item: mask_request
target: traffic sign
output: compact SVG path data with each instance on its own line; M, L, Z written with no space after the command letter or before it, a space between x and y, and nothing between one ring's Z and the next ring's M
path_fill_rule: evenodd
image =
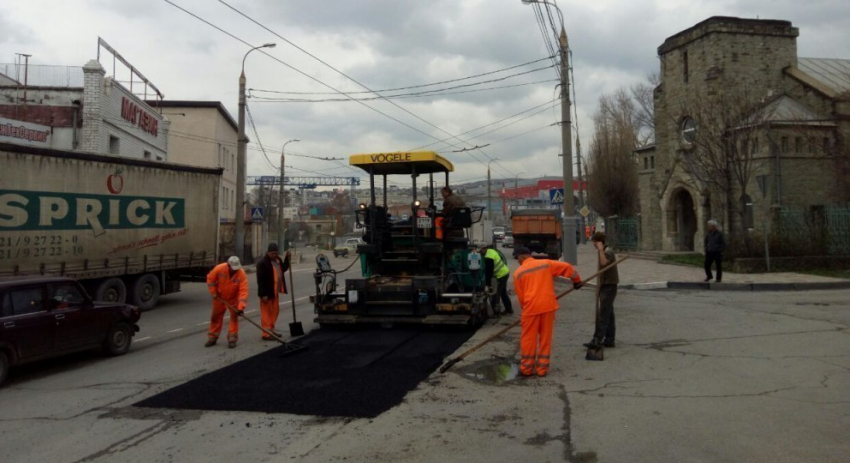
M251 221L254 222L262 222L264 219L263 208L261 207L252 207L251 210Z
M555 205L564 204L564 188L554 188L549 190L550 204Z
M585 206L579 211L582 216L586 218L589 214L589 209Z

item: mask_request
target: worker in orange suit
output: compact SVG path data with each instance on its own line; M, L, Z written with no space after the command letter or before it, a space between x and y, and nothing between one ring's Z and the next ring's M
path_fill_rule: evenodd
M218 264L207 276L207 284L210 294L214 297L210 327L208 333L208 340L204 347L210 347L216 344L222 328L224 313L229 310L223 302L215 298L220 298L237 310L231 311L227 338L229 348L235 348L238 338L238 318L243 312L247 305L248 297L248 287L247 276L242 268L239 258L235 256L231 256L226 263Z
M269 243L267 253L256 263L256 276L261 312L261 326L268 332L274 333L278 337L283 336L274 329L279 314L280 302L279 295L288 293L285 282L285 273L290 267L290 252L286 252L284 259L279 258L279 249L277 243ZM264 331L262 340L273 340L275 339Z
M590 240L591 236L591 228L589 224L588 223L585 227L585 234L586 240Z
M568 263L552 260L532 258L529 248L521 247L516 249L516 254L521 266L515 271L514 278L515 291L521 308L521 352L520 373L524 376L531 376L535 373L541 377L546 376L549 368L552 337L555 312L559 307L555 294L553 278L559 276L571 279L576 290L583 286L580 275L574 267Z

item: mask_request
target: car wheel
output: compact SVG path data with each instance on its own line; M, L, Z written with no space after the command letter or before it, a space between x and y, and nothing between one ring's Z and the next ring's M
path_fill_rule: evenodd
M123 303L126 301L127 289L123 281L119 278L108 278L99 283L95 292L95 300L114 303Z
M158 278L153 274L148 273L140 276L133 282L131 297L130 298L131 304L136 306L145 311L155 307L161 293L161 286Z
M125 322L116 322L109 330L105 341L104 342L104 350L107 354L115 356L124 354L129 350L132 340L133 329Z
M10 365L10 360L7 353L4 351L0 351L0 385L2 385L8 377Z

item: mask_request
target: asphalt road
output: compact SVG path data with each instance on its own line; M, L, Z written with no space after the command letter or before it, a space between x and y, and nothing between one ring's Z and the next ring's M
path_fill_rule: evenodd
M850 445L846 438L850 425L850 296L847 291L752 293L622 291L617 300L618 346L605 352L605 362L585 362L582 342L588 341L592 326L593 291L581 290L565 298L556 321L552 368L547 378L513 379L518 353L518 329L481 349L444 375L434 373L408 394L401 403L375 418L331 418L283 414L138 408L131 404L275 347L243 323L239 348L203 348L210 301L203 284L188 285L183 293L166 297L160 307L142 315L142 330L128 355L111 359L87 352L17 370L9 384L0 390L0 461L5 463L47 461L54 463L100 462L291 461L431 461L716 462L842 462L850 460ZM457 351L463 351L514 320L509 318L490 322ZM309 297L311 263L296 268L297 298ZM312 329L312 308L305 299L296 305L306 330ZM281 321L289 322L288 302Z

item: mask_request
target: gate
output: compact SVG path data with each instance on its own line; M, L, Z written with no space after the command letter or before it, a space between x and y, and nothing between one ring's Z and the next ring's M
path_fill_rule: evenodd
M637 250L639 246L639 228L640 224L637 218L611 216L606 219L606 230L608 237L609 245L619 250Z

